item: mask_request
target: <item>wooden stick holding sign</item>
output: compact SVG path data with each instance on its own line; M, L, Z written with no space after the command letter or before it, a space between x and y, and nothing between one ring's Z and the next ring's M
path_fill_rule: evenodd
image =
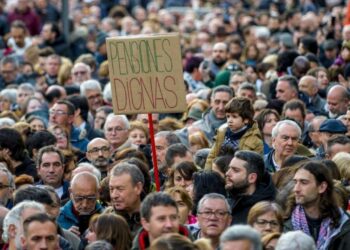
M154 175L155 179L156 189L159 193L160 190L160 187L159 172L157 159L155 143L154 132L153 121L152 114L150 113L148 113L148 117L150 137L151 141L152 155L152 159L154 171Z
M160 191L160 186L159 175L156 156L156 149L154 141L154 132L151 113L172 113L183 112L186 108L186 103L185 98L186 92L183 77L179 34L172 33L168 34L133 36L107 38L107 52L114 113L119 114L131 114L148 113L153 162L157 191Z

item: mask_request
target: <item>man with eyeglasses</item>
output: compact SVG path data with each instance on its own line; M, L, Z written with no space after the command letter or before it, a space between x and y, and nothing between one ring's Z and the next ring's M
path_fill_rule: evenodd
M272 131L272 145L273 149L269 153L264 156L265 167L270 173L274 173L280 169L283 162L288 156L294 155L297 149L299 140L300 140L302 133L301 129L297 123L291 120L283 120L278 122L275 126Z
M37 160L37 170L41 180L36 184L41 185L47 185L53 187L63 203L69 199L69 182L63 179L64 173L64 156L62 152L57 148L53 146L45 146L39 150Z
M137 146L133 144L129 138L129 133L130 125L128 120L126 116L125 115L121 115L109 114L106 119L106 121L104 127L104 133L107 140L110 143L112 152L117 152L127 148L137 148Z
M97 202L99 195L99 183L97 178L92 174L88 172L81 172L74 176L71 182L71 186L69 190L71 199L66 205L61 208L60 213L58 219L58 223L62 228L67 229L77 235L83 237L84 232L88 229L90 219L94 215L98 213L102 213L103 207Z
M70 131L70 142L73 146L77 148L83 152L86 152L88 141L85 137L85 133L78 128L74 126L75 107L70 101L66 100L58 100L49 111L49 125L60 125L66 128Z
M80 85L80 92L81 96L85 96L88 102L89 110L90 113L94 118L96 114L96 110L103 105L104 105L101 85L99 81L92 79L85 81Z
M109 143L106 139L100 138L96 138L89 142L87 149L86 157L90 162L92 164L97 168L99 169L101 173L101 177L104 178L107 176L108 172L108 167L110 166L111 162L111 148Z
M220 237L223 232L230 226L232 218L231 213L231 208L226 199L223 195L215 193L205 194L198 203L197 216L199 229L192 230L192 234L195 239L205 238L210 240L213 249L219 249Z
M78 85L78 86L85 81L91 79L91 70L90 66L84 63L80 62L74 65L71 72L73 84Z
M15 190L15 186L14 179L12 174L3 163L0 163L0 205L10 209L11 207L12 209L12 199L13 191Z

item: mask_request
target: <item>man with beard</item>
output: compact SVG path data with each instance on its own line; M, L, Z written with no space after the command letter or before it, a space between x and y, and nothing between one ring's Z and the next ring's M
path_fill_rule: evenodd
M350 221L349 216L338 205L336 201L333 182L331 174L327 167L321 163L316 161L312 161L303 164L296 172L293 179L294 185L293 192L295 200L287 204L286 214L289 219L285 221L284 228L285 232L300 230L313 238L317 246L317 249L348 249L350 244Z
M102 179L106 177L107 176L108 168L111 162L111 156L110 145L108 141L102 138L96 138L89 142L87 146L87 150L86 157L94 166L100 170Z
M101 205L97 202L99 194L99 182L96 176L88 172L82 172L77 174L72 178L70 190L70 196L71 200L66 203L66 205L61 208L60 213L58 219L58 223L62 228L67 229L73 233L81 237L88 228L91 217L96 214L102 213L103 209Z
M275 194L275 188L271 178L267 171L265 171L264 160L260 155L254 152L242 150L236 152L229 165L229 168L226 173L226 187L230 200L230 204L232 208L232 224L246 224L249 210L257 202L265 200L274 200Z
M210 64L210 70L213 75L216 76L218 72L222 70L228 59L229 54L228 51L228 46L226 43L220 42L218 43L217 43L213 46L212 59L211 63Z
M69 182L63 179L64 173L64 156L62 152L57 148L53 146L45 146L39 150L37 161L37 170L41 180L37 183L40 185L45 185L52 186L61 200L63 202L69 199Z

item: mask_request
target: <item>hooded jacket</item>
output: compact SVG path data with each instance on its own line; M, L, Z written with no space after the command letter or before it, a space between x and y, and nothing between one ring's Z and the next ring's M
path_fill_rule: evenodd
M251 195L234 194L230 194L229 202L231 206L232 212L232 220L231 225L238 224L247 224L247 218L250 208L258 202L263 201L269 200L271 201L275 199L276 191L271 177L267 171L265 171L262 181L257 185L255 192Z

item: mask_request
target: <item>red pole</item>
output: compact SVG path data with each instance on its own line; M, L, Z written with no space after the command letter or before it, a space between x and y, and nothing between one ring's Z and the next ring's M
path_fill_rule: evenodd
M157 162L156 149L155 145L154 132L152 114L150 113L148 113L148 119L150 131L150 135L152 151L152 158L154 171L154 175L156 187L157 192L161 191L160 190L160 187L159 174Z

